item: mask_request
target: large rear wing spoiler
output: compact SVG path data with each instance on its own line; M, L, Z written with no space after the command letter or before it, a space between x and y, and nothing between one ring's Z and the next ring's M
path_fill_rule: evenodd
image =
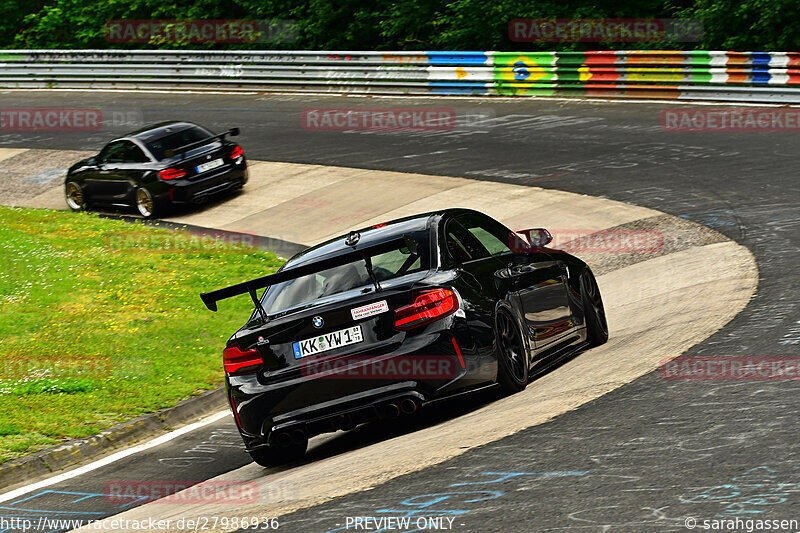
M185 154L190 150L218 140L222 140L227 136L238 136L240 132L239 127L234 127L224 132L180 147L170 150L171 154L170 157L173 157L177 155L182 155L182 159L185 159Z
M347 251L322 260L280 271L274 274L254 279L218 290L199 294L208 309L212 311L217 311L217 302L224 299L243 294L249 294L256 308L266 321L266 314L257 295L256 291L270 286L279 283L347 264L361 259L365 261L368 272L376 290L380 290L380 284L372 269L371 257L377 255L402 248L408 248L412 254L417 254L417 243L408 233L392 240L356 249L355 243L352 251ZM355 234L351 233L348 241L352 239Z

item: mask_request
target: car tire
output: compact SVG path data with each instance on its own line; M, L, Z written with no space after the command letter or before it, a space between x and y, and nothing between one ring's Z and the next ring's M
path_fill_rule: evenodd
M142 217L147 219L154 218L161 212L160 205L154 196L145 187L141 187L135 190L135 197L136 207Z
M308 443L307 438L304 441L299 443L294 441L288 446L276 447L270 446L250 451L249 454L255 463L263 467L272 467L282 465L301 458L305 455Z
M508 312L500 310L497 314L495 322L496 326L497 351L498 363L497 382L505 394L514 394L525 389L529 380L528 367L528 360L521 334L516 322Z
M587 335L587 340L590 346L598 346L607 342L608 338L608 328L602 298L594 276L590 269L587 268L581 277L581 291Z
M86 205L86 198L80 185L73 181L69 181L65 183L65 200L68 207L71 211L76 212L84 210Z

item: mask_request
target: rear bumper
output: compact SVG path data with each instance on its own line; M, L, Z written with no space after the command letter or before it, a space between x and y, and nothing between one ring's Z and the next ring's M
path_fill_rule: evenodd
M226 384L239 429L249 450L273 444L278 440L300 435L308 438L323 433L352 428L362 423L410 414L426 404L458 390L493 382L496 377L496 361L484 359L474 352L474 344L465 328L459 330L463 333L455 334L451 331L440 331L430 335L431 342L422 349L407 354L385 354L338 366L323 363L291 372L287 377L269 378L262 373L227 377ZM454 337L462 352L462 358L457 357L453 343Z
M262 434L257 436L245 436L246 451L264 447L284 444L287 438L295 440L299 437L305 439L324 433L352 429L361 424L378 420L396 418L404 414L411 414L428 402L429 398L417 389L413 383L398 383L393 385L373 390L366 394L352 395L332 404L314 406L302 412L288 413L280 421L274 420Z
M163 197L170 202L176 204L186 204L201 203L210 197L242 186L248 181L248 171L245 165L243 168L233 168L218 174L205 177L199 180L177 180L173 182L167 182L167 190L163 193Z

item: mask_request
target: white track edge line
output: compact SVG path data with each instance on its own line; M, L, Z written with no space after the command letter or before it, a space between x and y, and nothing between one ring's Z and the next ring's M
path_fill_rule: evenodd
M5 502L31 492L81 475L117 461L129 456L152 448L170 441L178 437L219 420L230 414L230 410L222 410L201 420L155 438L149 441L115 453L75 469L53 476L32 484L4 493L0 495L0 502Z

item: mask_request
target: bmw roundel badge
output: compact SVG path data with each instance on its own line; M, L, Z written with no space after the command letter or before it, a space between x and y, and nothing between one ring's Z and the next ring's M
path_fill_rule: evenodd
M321 316L317 316L313 317L312 322L315 328L322 328L324 324L324 322Z

